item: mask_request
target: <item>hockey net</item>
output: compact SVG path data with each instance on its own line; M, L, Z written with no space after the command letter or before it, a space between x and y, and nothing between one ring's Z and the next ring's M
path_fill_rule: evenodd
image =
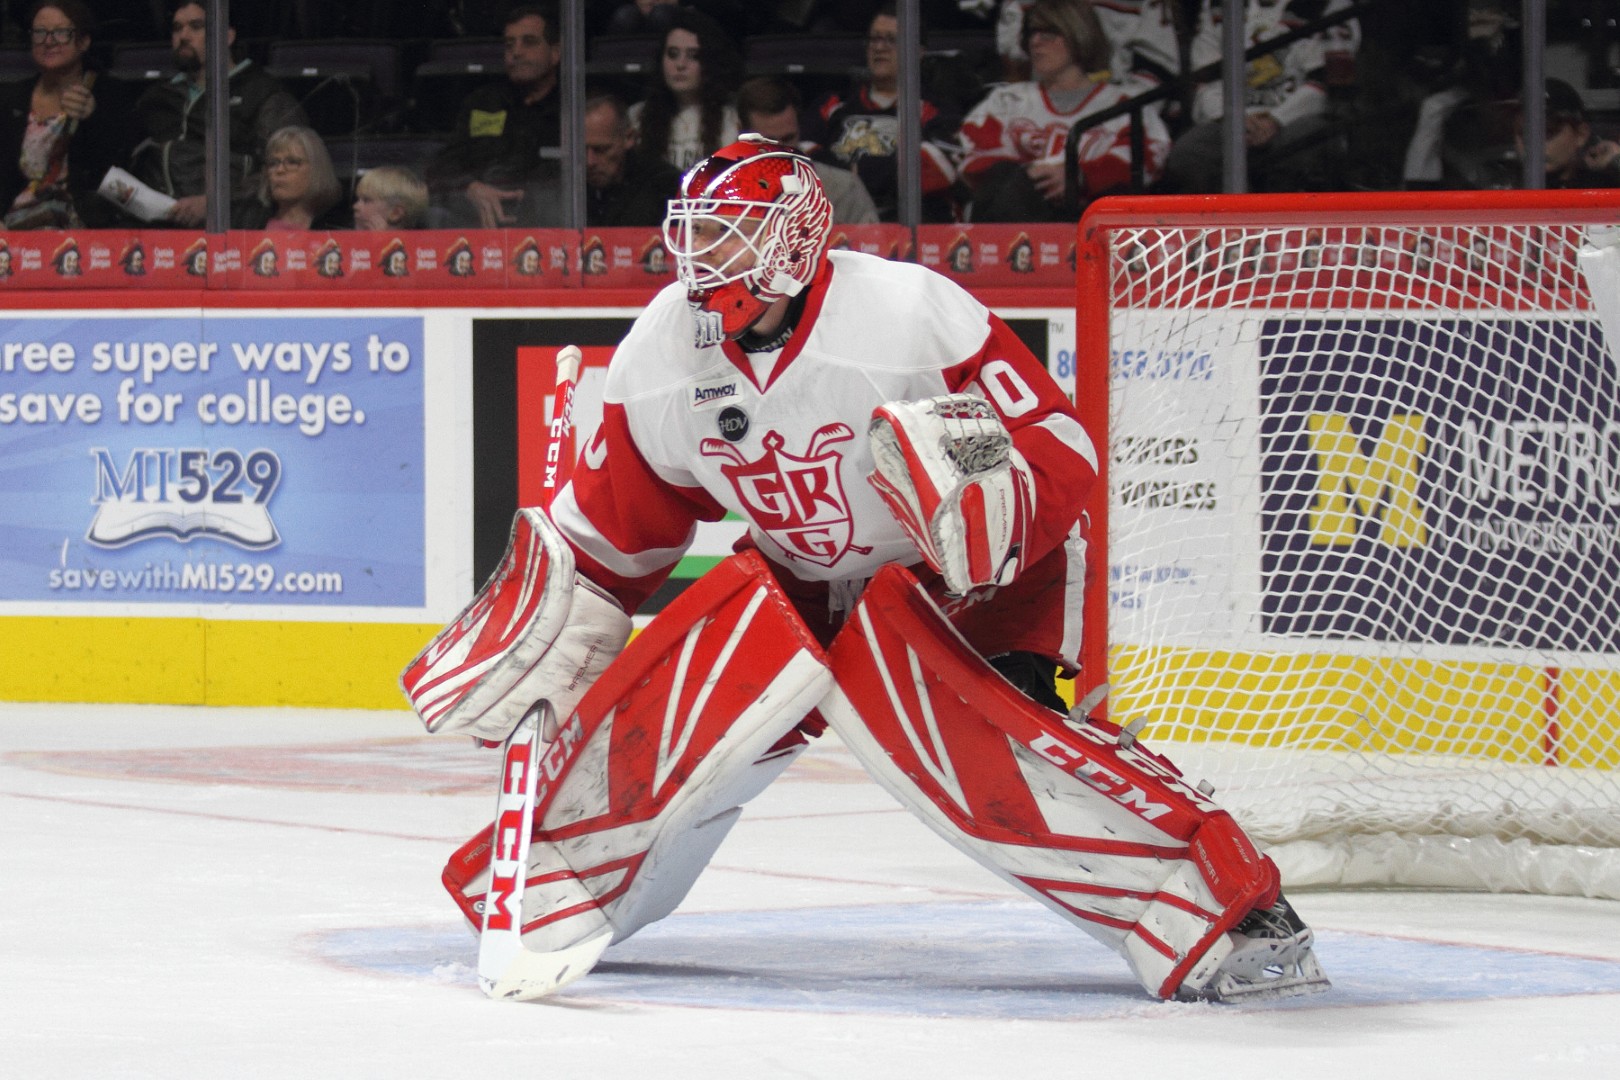
M1079 692L1107 681L1112 719L1148 722L1144 738L1217 787L1217 797L1278 861L1289 884L1441 886L1620 897L1620 224L1620 193L1493 192L1487 194L1107 199L1090 210L1080 228L1076 399L1093 432L1107 431L1106 475L1090 508L1094 541L1087 621L1109 632L1091 635Z

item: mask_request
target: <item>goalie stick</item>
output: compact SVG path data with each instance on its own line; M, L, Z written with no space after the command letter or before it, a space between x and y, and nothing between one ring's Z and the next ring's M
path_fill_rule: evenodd
M557 721L549 701L541 699L530 708L502 746L502 764L495 814L487 842L468 865L466 847L454 854L443 875L448 887L452 873L474 875L488 868L491 881L482 905L477 968L480 986L489 997L524 999L546 994L559 985L554 957L549 958L544 971L533 970L522 942L522 904L536 806L540 753L556 732ZM573 461L573 409L582 355L576 346L567 346L557 353L555 394L547 446L541 503L548 508L563 484Z

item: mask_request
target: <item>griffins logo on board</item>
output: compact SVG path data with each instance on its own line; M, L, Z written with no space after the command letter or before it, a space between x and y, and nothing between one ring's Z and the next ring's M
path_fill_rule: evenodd
M852 516L840 477L844 453L837 448L855 438L851 428L836 422L814 431L803 456L784 451L785 437L772 429L763 438L764 454L751 462L740 448L721 439L705 438L699 444L703 456L724 459L719 471L731 484L750 519L790 557L831 568L850 550L862 555L870 553L871 548L852 544Z
M644 272L651 275L663 276L669 274L668 255L661 236L654 236L644 247L640 254L640 263Z
M1028 234L1020 232L1011 243L1006 254L1006 263L1013 272L1023 274L1031 274L1036 270L1034 246Z
M379 263L384 276L392 278L403 278L409 276L408 256L406 247L400 238L394 236L383 248L379 254Z
M200 237L188 246L182 255L182 263L188 276L205 277L207 273L207 246L205 238Z
M1402 240L1402 247L1414 271L1420 274L1427 274L1432 270L1435 256L1435 244L1433 236L1408 233Z
M130 241L121 254L119 261L124 272L127 276L136 277L144 276L147 271L147 263L145 249L140 240L136 239Z
M315 270L320 277L328 279L336 279L344 276L343 254L341 246L335 239L329 238L315 253Z
M946 260L947 265L952 272L963 274L972 274L975 270L974 257L971 239L965 234L959 234L947 251Z
M474 257L470 242L462 236L452 244L445 254L445 264L449 273L453 276L466 278L475 276Z
M69 237L53 252L52 263L58 276L66 278L75 277L82 275L82 258L76 239Z
M514 251L512 257L512 265L518 275L525 277L537 277L543 274L543 259L539 243L533 236L524 238Z
M604 241L598 236L591 236L585 242L581 251L582 273L586 276L599 276L605 274L608 268L608 260Z
M892 261L912 261L909 251L902 253L900 239L892 239L886 242L880 238L869 237L864 240L853 238L846 231L837 231L831 235L826 246L827 250L847 250L873 254Z
M267 279L279 276L279 255L273 240L265 238L252 251L249 262L252 271L256 276Z
M13 276L13 256L9 246L4 239L0 239L0 281L7 281Z

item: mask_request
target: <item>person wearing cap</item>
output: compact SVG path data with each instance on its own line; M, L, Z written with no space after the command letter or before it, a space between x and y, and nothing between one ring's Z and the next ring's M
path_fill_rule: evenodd
M1547 79L1546 84L1545 109L1545 187L1550 188L1596 188L1620 186L1620 142L1595 137L1583 99L1571 85L1558 79ZM1519 151L1523 155L1523 119L1521 115L1515 133Z

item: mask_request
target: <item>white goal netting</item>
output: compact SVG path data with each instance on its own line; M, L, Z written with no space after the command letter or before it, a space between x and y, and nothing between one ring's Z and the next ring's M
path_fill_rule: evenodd
M1106 520L1109 713L1117 721L1147 720L1146 739L1202 778L1277 860L1290 884L1405 884L1620 896L1620 225L1620 197L1495 194L1489 206L1466 198L1311 201L1212 200L1181 216L1148 201L1089 226L1103 298L1081 294L1081 323L1108 305L1107 352L1089 392L1107 385L1108 470Z

